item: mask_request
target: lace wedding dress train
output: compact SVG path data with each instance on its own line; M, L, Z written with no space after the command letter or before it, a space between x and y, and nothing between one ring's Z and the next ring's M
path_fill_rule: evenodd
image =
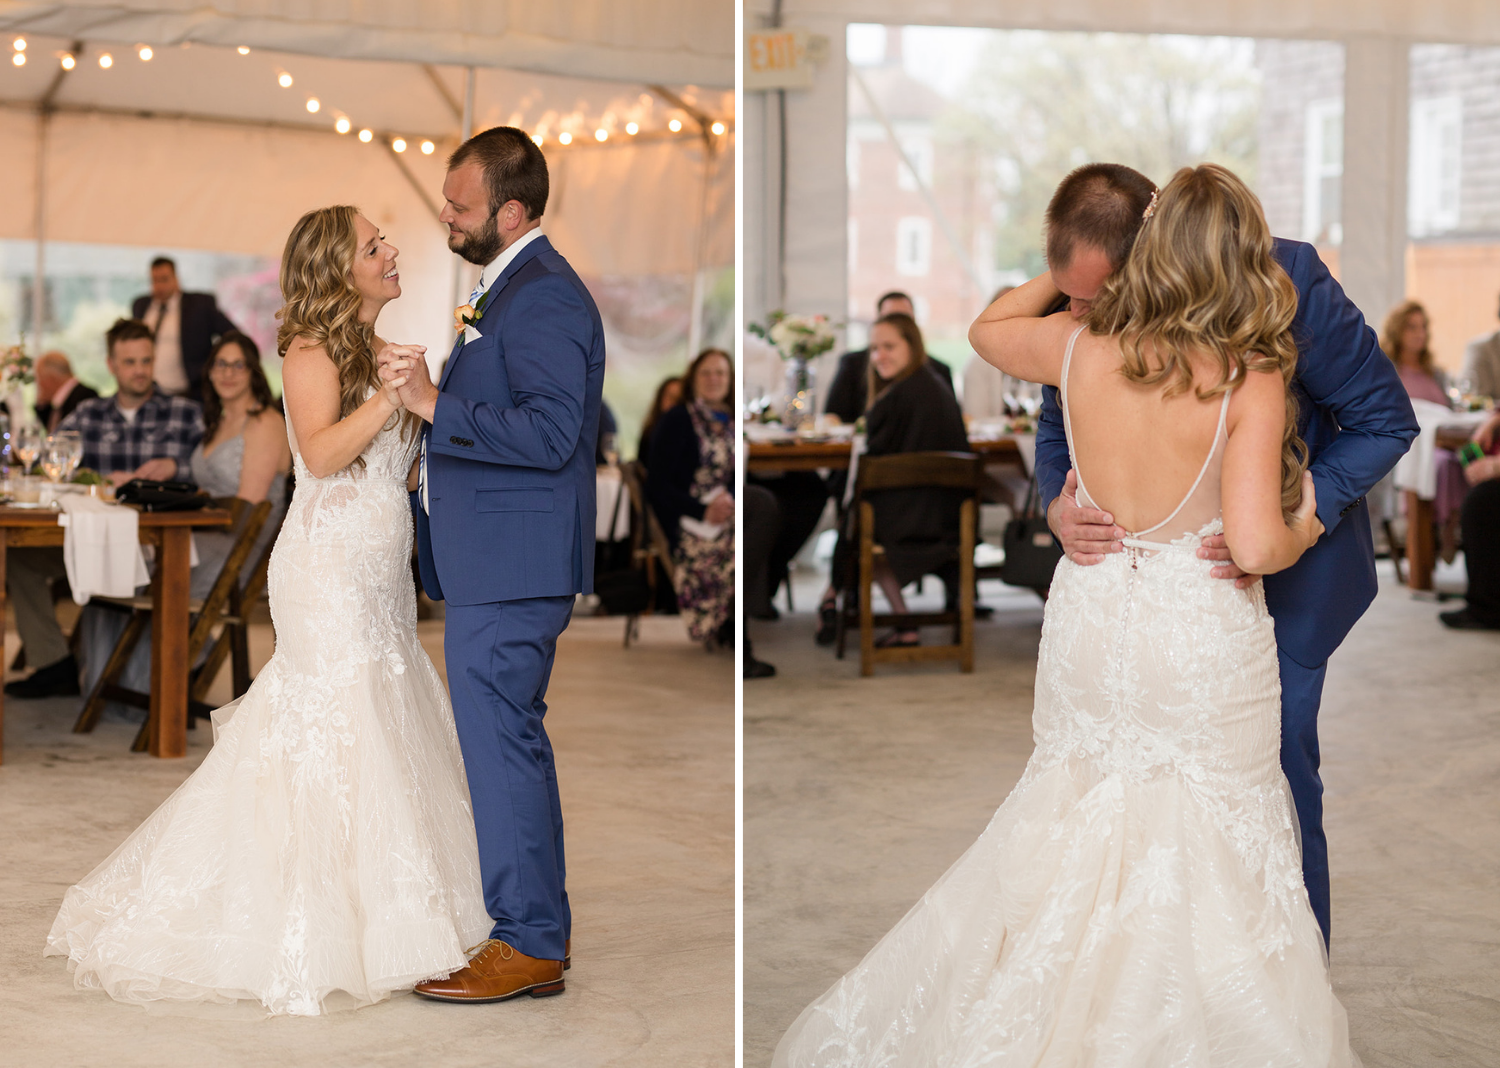
M492 925L483 901L470 800L450 706L440 678L417 638L406 476L417 442L403 440L395 417L364 452L365 470L314 479L293 446L298 484L269 565L269 596L276 633L276 652L243 697L214 714L216 742L197 771L103 863L68 892L48 938L47 955L67 955L79 988L99 988L123 1002L255 1000L271 1013L305 1015L376 1002L423 979L465 966L466 948L486 937Z
M1023 776L978 840L853 970L803 1012L776 1048L776 1068L1043 1068L1338 1068L1358 1064L1348 1045L1346 1015L1331 991L1322 940L1303 885L1293 803L1279 764L1280 686L1274 631L1259 583L1245 591L1212 576L1195 551L1203 537L1222 532L1219 505L1226 394L1215 443L1192 490L1165 523L1127 538L1127 550L1089 567L1062 560L1051 587L1040 647L1034 707L1035 749ZM1091 503L1080 472L1079 503Z

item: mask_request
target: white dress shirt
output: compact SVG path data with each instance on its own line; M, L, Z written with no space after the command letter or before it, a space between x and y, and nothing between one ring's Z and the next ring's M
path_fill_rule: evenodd
M146 314L146 321L155 331L155 344L154 379L166 393L180 396L187 392L189 385L183 362L181 344L181 294L179 290L164 305L159 301L153 300Z
M544 235L538 225L508 246L482 269L479 280L471 296L470 304L480 299L479 294L488 293L498 278L516 258L522 249ZM421 490L421 501L424 512L430 513L427 473L427 440L424 435L421 453L421 469L419 479ZM474 328L465 328L465 344L475 339L468 334Z

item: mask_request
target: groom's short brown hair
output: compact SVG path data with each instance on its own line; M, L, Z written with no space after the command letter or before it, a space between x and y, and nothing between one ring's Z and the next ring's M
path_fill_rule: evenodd
M1129 255L1155 187L1145 176L1127 166L1107 163L1090 163L1075 169L1062 180L1048 205L1045 216L1047 261L1052 268L1065 269L1070 262L1076 245L1081 243L1102 249L1117 270Z
M549 194L549 177L545 156L529 135L517 128L502 126L489 129L475 135L461 145L449 158L448 169L472 162L482 167L492 217L508 201L517 200L526 211L529 220L542 217Z

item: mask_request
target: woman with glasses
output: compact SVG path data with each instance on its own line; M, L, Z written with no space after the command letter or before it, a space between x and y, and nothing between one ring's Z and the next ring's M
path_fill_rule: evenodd
M271 499L272 512L245 566L251 571L274 536L285 508L287 476L292 464L285 421L271 392L255 342L237 331L224 334L211 351L202 390L205 435L190 457L188 477L204 491L215 497L238 497L252 504ZM233 545L233 535L227 532L195 533L200 563L193 573L192 597L206 597Z

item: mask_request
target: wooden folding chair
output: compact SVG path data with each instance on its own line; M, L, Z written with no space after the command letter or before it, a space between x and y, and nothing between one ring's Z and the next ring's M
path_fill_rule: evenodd
M246 693L252 681L248 645L249 614L265 592L270 558L286 514L283 510L275 533L268 541L253 569L242 585L237 583L231 590L227 611L221 618L222 630L210 648L206 660L196 671L190 685L189 717L207 718L213 709L206 703L207 692L212 686L226 658L232 658L232 696L237 699Z
M671 554L670 543L644 492L647 473L644 464L637 460L621 464L622 478L629 494L636 521L632 523L632 557L646 572L652 605L656 604L658 569L675 593L678 588L678 578ZM638 637L638 614L627 616L624 645L628 648L633 637Z
M196 664L216 628L224 622L235 591L240 587L240 575L271 510L270 500L253 505L239 498L215 499L214 506L230 510L236 539L207 598L189 603L194 622L189 635L187 663ZM123 598L94 597L89 603L117 612L128 613L129 618L101 674L85 700L73 730L78 734L93 730L107 702L114 701L150 710L150 695L121 686L118 682L142 636L149 631L152 613L151 597ZM131 748L137 752L146 751L150 720L142 726ZM200 692L198 684L208 665L190 670L189 693ZM190 701L189 726L194 722L194 711Z
M852 591L846 583L838 621L837 654L843 656L846 631L853 614L848 605L851 593L857 595L862 675L871 676L877 663L901 663L957 659L964 674L973 671L975 573L974 554L983 460L972 453L923 452L861 458L851 507L855 514L859 554L857 576ZM953 489L966 493L960 509L960 542L957 558L958 609L936 613L874 613L872 601L876 557L885 552L874 540L874 507L867 495L880 491L911 488ZM893 626L903 629L937 625L954 626L954 640L950 645L877 648L873 633L877 626Z

